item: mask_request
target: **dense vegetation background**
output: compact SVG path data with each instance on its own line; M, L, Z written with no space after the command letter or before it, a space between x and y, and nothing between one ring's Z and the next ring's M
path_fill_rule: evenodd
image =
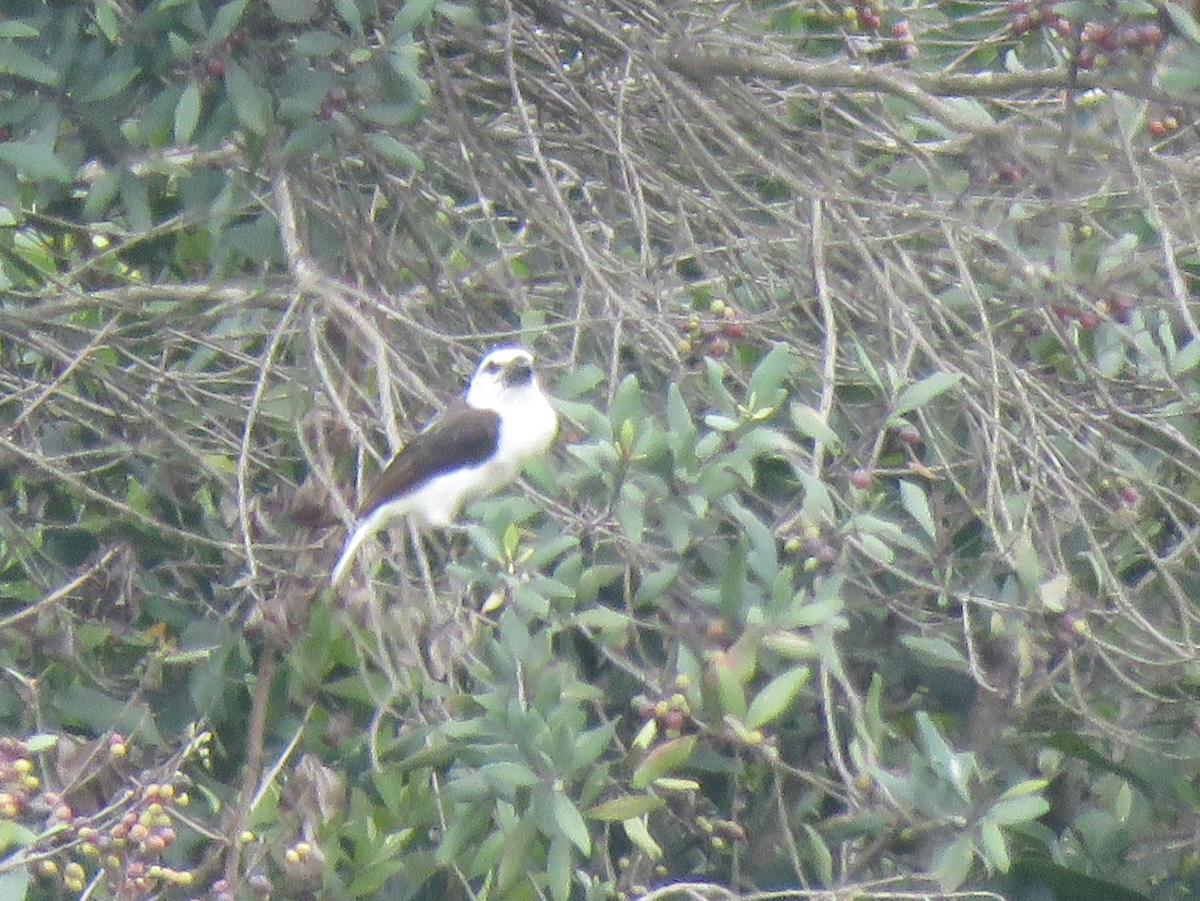
M1200 31L1192 8L1128 0L644 2L384 0L6 0L0 27L0 897L542 899L796 897L1186 899L1200 891L1200 653L1200 411ZM463 530L413 546L399 528L364 555L354 583L336 595L323 582L356 500L389 455L461 387L484 348L518 338L534 348L565 419L560 442L523 485L474 506Z

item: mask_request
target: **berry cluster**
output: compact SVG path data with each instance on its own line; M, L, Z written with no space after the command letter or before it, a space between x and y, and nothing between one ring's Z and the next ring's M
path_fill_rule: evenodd
M726 356L732 348L731 341L743 339L746 333L745 327L736 308L719 299L710 303L708 312L712 318L704 320L694 314L678 326L683 336L677 346L681 354L719 358Z
M907 20L900 20L893 24L891 30L891 38L898 43L899 55L902 60L910 60L919 55L919 50L915 42L911 29Z
M189 803L188 795L171 782L147 784L127 793L126 797L89 816L78 814L60 792L44 789L42 781L34 772L35 764L28 744L8 736L0 739L0 820L19 821L23 826L40 833L29 850L34 874L43 879L59 880L69 892L82 892L91 874L103 877L114 893L124 897L140 896L170 886L191 885L193 874L162 865L162 855L177 839L172 811ZM100 748L107 751L108 765L121 761L129 754L125 737L114 732Z
M660 730L670 739L679 737L685 729L693 724L691 707L686 697L680 690L668 696L655 701L640 695L633 699L633 704L641 718L646 722L643 731L649 727L649 735L642 738L646 746ZM682 690L688 687L687 677L681 675L676 678L676 688Z
M316 116L323 121L327 121L332 118L334 114L346 110L349 98L349 92L344 86L336 85L329 88Z
M882 20L876 0L854 0L853 7L848 8L846 14L847 18L856 20L859 27L866 31L876 32L882 27Z
M894 22L890 27L891 42L880 42L880 48L885 50L885 56L890 59L910 60L920 55L909 22L903 19ZM884 28L883 19L878 4L878 0L853 0L853 5L844 7L843 16L848 23L853 23L861 30L878 34Z
M1054 305L1051 310L1061 322L1076 321L1083 330L1091 330L1096 328L1105 316L1115 322L1123 324L1128 322L1132 313L1136 306L1136 300L1132 295L1121 293L1094 308L1075 308L1063 305Z
M1164 37L1162 26L1155 20L1108 23L1089 20L1079 29L1074 61L1078 69L1089 70L1103 59L1112 60L1127 52L1156 51L1161 47ZM1043 0L1035 7L1027 0L1009 0L1008 7L1010 29L1014 36L1021 37L1040 25L1066 39L1070 38L1075 30L1072 22L1055 10L1055 0Z
M234 31L207 57L196 56L196 62L201 66L203 74L210 79L219 79L224 77L230 54L241 50L245 47L247 40L245 35L240 31Z
M819 526L810 525L805 528L803 539L797 536L792 536L785 541L784 551L789 554L804 554L803 570L809 573L832 566L838 558L838 548L824 537Z
M1150 133L1156 137L1160 137L1179 127L1178 119L1175 115L1169 114L1160 118L1158 117L1152 118L1147 121L1147 128Z
M0 741L0 819L15 820L27 810L41 788L41 780L34 772L35 767L26 744L10 737L2 737Z
M1071 22L1055 11L1052 0L1042 3L1034 9L1028 0L1009 0L1008 6L1009 22L1012 33L1020 38L1038 26L1043 26L1055 32L1064 38L1069 37L1072 30Z

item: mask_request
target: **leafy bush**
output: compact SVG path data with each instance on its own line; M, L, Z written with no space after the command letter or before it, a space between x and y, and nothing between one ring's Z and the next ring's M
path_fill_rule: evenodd
M1197 325L1196 19L1184 4L1008 3L712 6L271 0L57 3L19 0L0 19L0 673L0 897L429 897L436 894L568 899L833 890L871 896L1183 898L1194 892L1196 415ZM514 489L473 505L460 530L412 542L401 528L370 547L350 588L326 591L327 569L356 499L389 454L459 387L484 346L517 337L534 347L564 417L559 446Z

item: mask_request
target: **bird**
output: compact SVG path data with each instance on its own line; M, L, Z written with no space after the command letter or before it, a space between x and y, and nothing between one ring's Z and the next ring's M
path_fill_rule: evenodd
M382 473L358 511L330 577L331 586L340 584L361 545L385 526L403 516L422 528L445 528L452 524L465 503L492 493L515 479L528 462L546 452L557 434L558 416L537 378L533 354L519 344L493 348L480 361L464 393L399 451Z

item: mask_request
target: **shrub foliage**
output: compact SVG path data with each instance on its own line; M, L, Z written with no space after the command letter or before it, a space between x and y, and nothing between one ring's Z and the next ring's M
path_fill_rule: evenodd
M9 1L0 17L0 826L0 898L493 898L561 901L842 891L862 897L1185 898L1196 891L1198 629L1200 177L1200 27L1187 5L1093 0L709 4L392 0ZM563 417L559 444L516 488L475 504L454 532L416 538L399 527L365 550L346 589L329 591L326 574L357 500L390 454L460 388L482 349L508 339L531 345Z

